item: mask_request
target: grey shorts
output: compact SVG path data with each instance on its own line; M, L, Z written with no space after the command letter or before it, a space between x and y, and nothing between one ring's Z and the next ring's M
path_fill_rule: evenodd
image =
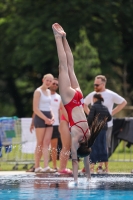
M113 125L112 127L108 127L107 131L106 132L106 140L107 148L111 148L111 141L112 131Z
M58 125L54 125L53 128L53 130L52 139L56 138L60 138L60 134L58 129Z
M34 120L34 124L35 128L39 128L52 127L52 125L48 125L44 123L46 122L41 118L39 116L35 115ZM51 112L49 111L41 111L46 117L51 119L52 117Z

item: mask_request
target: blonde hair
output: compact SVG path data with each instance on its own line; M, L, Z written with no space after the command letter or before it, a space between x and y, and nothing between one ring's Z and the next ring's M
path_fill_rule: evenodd
M98 75L94 78L97 79L102 79L100 80L106 84L107 82L107 80L105 76L101 75Z
M44 79L48 77L52 77L50 78L54 79L54 76L53 75L49 73L50 74L46 74L43 76L43 80Z

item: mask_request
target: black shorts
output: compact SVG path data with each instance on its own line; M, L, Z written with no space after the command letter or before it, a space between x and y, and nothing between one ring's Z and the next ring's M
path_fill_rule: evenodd
M53 131L52 138L50 139L59 138L60 138L60 134L58 129L58 125L54 125L56 126L53 126Z
M52 125L48 125L44 123L46 122L41 118L39 116L35 115L34 120L34 124L35 128L39 128L52 127ZM52 117L51 112L49 111L41 111L46 117L51 119Z

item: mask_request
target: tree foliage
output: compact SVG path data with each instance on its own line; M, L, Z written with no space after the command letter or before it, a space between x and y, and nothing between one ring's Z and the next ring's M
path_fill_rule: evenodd
M92 86L93 78L97 73L101 73L107 76L108 81L107 86L122 95L128 100L129 104L133 104L133 93L132 91L133 81L132 77L133 73L133 47L133 20L132 16L133 10L133 4L132 0L100 0L83 0L63 1L57 0L53 1L49 0L40 0L36 1L30 0L1 0L0 5L0 72L1 76L0 85L0 109L1 111L0 116L7 115L5 116L16 115L19 117L25 117L31 115L32 111L32 100L34 89L40 85L42 76L46 73L51 73L57 77L58 75L58 61L55 43L51 27L52 24L56 22L60 23L64 28L67 33L67 37L71 46L75 53L76 72L84 94L90 92ZM87 36L81 36L85 29ZM79 30L81 30L81 34L79 34Z
M91 46L90 42L87 37L87 35L85 29L82 29L80 32L80 42L75 44L77 45L76 46L74 52L73 51L74 56L75 64L74 62L75 68L75 72L79 81L80 86L85 96L90 92L92 91L93 87L94 77L99 74L101 74L101 69L99 68L100 62L97 51L94 47Z

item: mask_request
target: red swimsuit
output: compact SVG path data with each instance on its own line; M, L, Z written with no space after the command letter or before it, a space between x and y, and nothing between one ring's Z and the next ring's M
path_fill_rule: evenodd
M72 118L72 114L70 113L72 113L72 109L75 107L79 106L83 106L83 97L81 93L79 91L75 90L75 94L73 98L68 104L64 105L65 108L68 114L68 115L70 126L71 127L75 125L81 129L84 135L85 136L88 130L88 128L84 133L84 131L80 126L76 125L81 122L87 122L87 120L80 121L76 122L74 122Z

